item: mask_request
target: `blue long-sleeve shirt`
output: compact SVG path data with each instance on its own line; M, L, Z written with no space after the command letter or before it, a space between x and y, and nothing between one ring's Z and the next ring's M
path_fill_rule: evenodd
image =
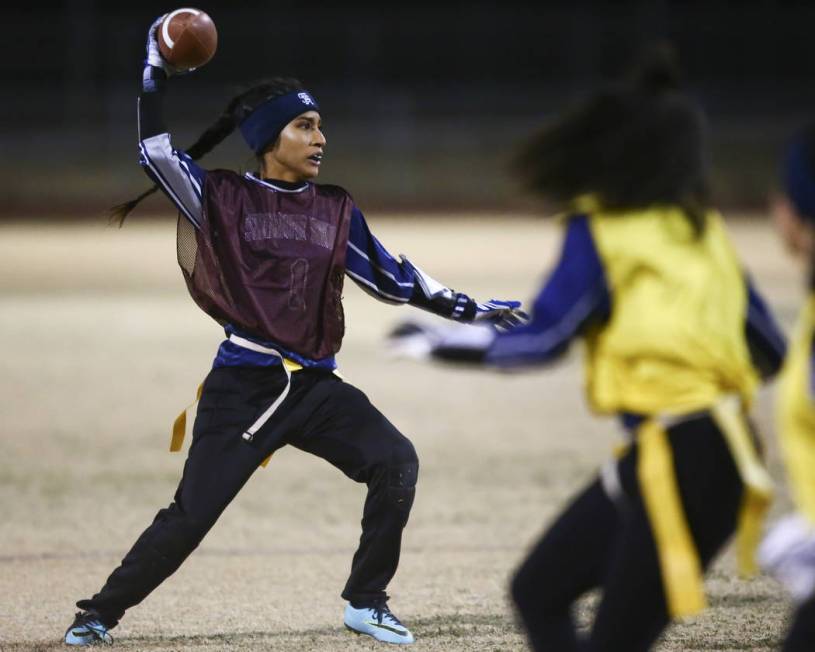
M495 332L488 337L481 334L453 336L434 349L434 356L443 359L476 361L503 368L539 365L554 361L568 350L570 344L592 323L602 323L609 318L612 301L602 262L596 248L587 216L575 216L568 221L559 259L534 300L531 321L525 325L507 332ZM786 342L782 331L750 278L746 276L748 292L748 308L745 320L745 333L753 364L766 379L779 371L786 351Z

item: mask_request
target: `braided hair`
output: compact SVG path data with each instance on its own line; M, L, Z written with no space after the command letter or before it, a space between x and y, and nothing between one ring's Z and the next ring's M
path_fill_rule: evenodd
M224 111L213 124L208 127L190 147L185 150L188 156L194 160L198 160L211 151L231 134L252 111L266 101L296 91L304 90L303 84L295 78L275 77L257 83L233 97L228 103ZM110 221L122 226L128 214L132 212L141 201L158 190L160 186L156 184L133 199L109 208Z
M541 131L528 142L513 161L512 168L526 189L566 209L580 195L593 195L602 208L612 211L638 209L655 204L673 204L682 208L698 237L705 227L705 210L708 204L706 124L701 108L681 90L681 77L674 50L665 44L651 47L621 81L601 90Z

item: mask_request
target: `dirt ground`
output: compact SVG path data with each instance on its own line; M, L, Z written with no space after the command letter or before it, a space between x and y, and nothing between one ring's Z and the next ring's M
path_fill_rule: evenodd
M0 564L0 650L56 650L75 610L73 602L95 592L154 514L171 500L185 456L167 453L170 425L208 370L223 332L190 301L175 263L173 221L140 223L135 219L123 231L98 224L54 226L16 223L0 226ZM404 539L402 563L391 588L391 607L417 636L416 651L473 650L494 652L526 649L506 596L509 575L548 522L605 460L620 433L614 420L591 417L583 401L579 346L558 366L520 374L466 372L389 358L383 335L400 319L427 315L378 303L349 282L345 294L347 330L339 367L416 445L422 464L415 506ZM356 544L364 490L319 459L286 448L253 477L200 547L174 576L126 616L114 633L118 647L128 650L374 650L378 644L343 631L341 591ZM478 298L530 298L557 252L558 234L550 223L531 219L371 218L372 229L393 253L402 252L439 279ZM670 628L657 650L773 650L780 642L790 604L777 584L765 576L747 582L736 578L732 550L716 562L706 581L711 607L703 616ZM731 222L733 237L747 267L789 330L802 297L800 277L763 219ZM773 515L789 506L775 449L771 386L762 391L756 414L769 442L771 471L780 484Z

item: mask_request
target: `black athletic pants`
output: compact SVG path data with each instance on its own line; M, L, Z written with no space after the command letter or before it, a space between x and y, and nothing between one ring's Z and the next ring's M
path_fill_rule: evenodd
M793 622L786 638L783 648L783 652L812 652L815 648L815 596L813 596L800 605L796 611Z
M205 382L193 430L193 439L174 501L157 515L95 597L77 602L79 608L97 611L109 627L115 625L129 607L137 604L178 568L198 544L259 465L272 452L287 443L325 459L355 481L368 484L368 492L363 512L361 537L342 596L358 606L374 605L387 599L385 589L398 567L402 532L412 506L419 464L413 446L369 401L362 392L329 372L308 369L292 373L290 392L266 424L248 441L241 436L286 388L287 378L283 368L229 367L211 370Z
M541 652L638 652L648 650L669 621L657 554L636 476L637 446L633 445L617 464L623 496L615 501L610 500L599 479L590 484L556 520L523 563L512 582L512 595L533 650ZM676 475L686 516L703 565L707 566L735 530L743 486L724 437L710 418L704 417L681 423L669 429L669 439L673 451ZM585 639L579 639L574 625L572 610L575 599L598 586L603 592L591 630Z

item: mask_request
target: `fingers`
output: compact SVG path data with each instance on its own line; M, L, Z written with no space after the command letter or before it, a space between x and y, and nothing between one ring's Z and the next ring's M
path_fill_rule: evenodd
M155 68L162 68L168 77L179 72L165 60L161 54L158 40L157 31L168 14L165 13L154 20L148 31L146 51L146 64Z
M479 304L488 308L493 309L501 310L506 309L518 309L521 305L521 301L507 301L494 299L490 299L490 300L483 304Z
M518 327L522 326L528 323L530 319L529 315L521 309L513 309L511 310L504 310L497 314L493 321L494 327L500 332L506 332Z
M158 38L157 31L160 26L165 18L166 18L167 14L165 13L154 20L150 26L148 30L147 45L148 43L148 52L151 48L151 46L155 46L156 49L158 49Z
M525 312L521 310L512 310L506 312L503 316L503 323L510 327L515 327L524 325L528 323L530 319L529 315Z
M522 310L520 301L507 301L491 299L489 301L477 304L477 311L473 321L478 322L490 322L499 332L505 332L529 322L529 316Z

